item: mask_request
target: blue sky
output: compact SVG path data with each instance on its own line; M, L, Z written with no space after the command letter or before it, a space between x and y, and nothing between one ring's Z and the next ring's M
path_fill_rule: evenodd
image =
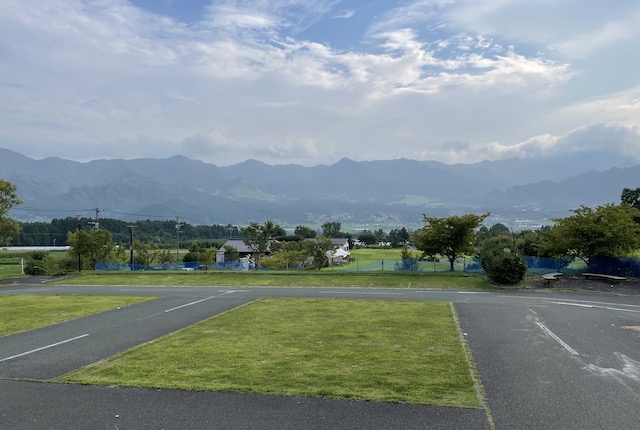
M359 160L406 158L463 163L519 157L539 157L605 150L640 160L640 3L634 0L419 0L393 1L325 0L46 0L0 0L0 145L37 159L54 156L82 161L103 158L169 157L177 154L219 165L229 165L253 158L272 164L331 164L344 157Z

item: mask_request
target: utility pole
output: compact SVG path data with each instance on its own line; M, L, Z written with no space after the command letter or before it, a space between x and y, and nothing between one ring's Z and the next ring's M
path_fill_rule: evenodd
M99 214L102 210L96 207L97 208L93 208L90 210L94 210L96 213L95 221L94 223L94 227L95 229L99 229Z
M129 229L130 237L130 267L132 271L134 268L134 248L133 233L133 229L137 227L134 225L128 225L127 228Z
M76 232L78 232L82 230L81 225L81 215L79 214L76 215L77 224L77 228ZM75 250L78 254L78 271L80 274L81 270L81 256L79 250Z

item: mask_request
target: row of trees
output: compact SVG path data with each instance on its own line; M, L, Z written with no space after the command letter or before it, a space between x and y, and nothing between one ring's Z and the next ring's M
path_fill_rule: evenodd
M231 225L193 225L183 222L163 220L144 220L133 222L127 222L115 219L104 218L99 220L100 227L111 232L113 241L118 244L125 244L130 242L130 228L134 229L136 239L141 242L157 244L160 248L167 248L176 247L179 242L188 243L198 240L210 240L220 244L224 242L225 238L232 236L238 237L239 227ZM50 222L24 222L19 224L20 234L11 242L17 246L47 246L56 245L61 246L70 245L67 241L67 233L71 231L92 229L96 221L85 217L78 218L68 217L63 219L54 219Z
M423 256L444 255L449 261L453 271L455 259L462 255L473 255L478 256L487 275L497 282L509 284L519 282L524 277L527 268L524 259L525 255L538 257L559 258L577 258L583 260L589 268L594 257L618 257L630 255L640 250L640 188L634 189L625 188L621 193L621 204L607 204L593 208L582 206L572 211L573 215L563 218L553 219L555 225L537 230L513 233L505 226L498 224L489 229L480 225L489 214L477 215L471 214L441 218L424 216L425 226L414 234L413 241L416 248L422 251Z
M557 258L561 257L580 258L589 266L593 257L624 256L640 249L640 189L625 188L621 193L621 204L608 204L592 208L581 206L570 217L554 219L554 225L537 230L513 233L504 225L497 224L490 228L481 226L490 213L480 215L470 214L440 218L424 216L425 226L411 235L405 228L392 230L388 235L381 230L363 232L357 237L365 244L388 242L395 246L405 245L402 255L411 255L405 246L410 239L423 256L445 256L448 260L453 271L455 259L462 255L477 255L491 278L492 265L504 272L520 274L523 255ZM139 221L133 225L117 220L102 219L100 229L81 229L88 219L67 218L46 223L23 223L22 238L49 235L46 245L51 244L51 235L64 236L57 244L65 243L71 246L68 265L78 262L94 269L97 262L109 259L126 262L130 259L124 247L113 244L130 242L131 229L135 228L136 240L133 245L137 262L147 266L151 261L170 262L174 258L168 249L162 250L164 244L174 245L175 234L181 234L184 242L191 241L190 258L208 261L215 257L218 247L230 233L240 235L254 252L257 261L273 246L272 255L264 262L278 268L299 266L303 262L315 261L316 268L326 264L326 251L330 249L330 237L351 237L341 230L341 223L333 221L322 224L322 234L306 226L297 226L291 236L271 219L263 224L253 223L242 229L231 226L194 226L167 221ZM16 187L7 181L0 179L0 241L5 244L20 231L20 225L6 216L10 208L21 203L16 194ZM205 243L194 240L203 237L221 241ZM229 248L228 260L236 254Z

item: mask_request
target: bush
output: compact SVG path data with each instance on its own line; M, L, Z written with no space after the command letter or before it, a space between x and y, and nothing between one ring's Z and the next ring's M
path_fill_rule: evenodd
M46 256L41 259L33 258L27 260L24 269L25 274L33 276L40 276L44 275L49 276L59 276L65 273L64 269L61 267L60 260L50 256Z
M506 236L489 238L484 242L479 252L479 256L482 267L490 280L498 284L511 285L516 284L523 280L527 270L527 266L522 251L518 249L511 237Z
M401 254L401 260L395 263L394 267L395 271L419 271L419 264L418 260L408 248L406 241L402 247Z

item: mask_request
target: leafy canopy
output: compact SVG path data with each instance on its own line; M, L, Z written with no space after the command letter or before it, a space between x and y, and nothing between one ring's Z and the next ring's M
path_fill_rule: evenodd
M16 196L16 186L6 180L0 179L0 245L5 245L9 243L13 237L17 235L20 232L19 223L5 216L6 214L13 206L22 204L22 201Z
M430 256L441 255L446 256L450 263L450 270L454 272L454 263L457 257L462 255L475 253L475 231L489 214L489 212L481 215L471 214L443 218L429 217L423 214L424 222L428 224L415 233L413 241L416 248L422 251L423 255Z
M589 264L590 257L597 256L609 257L622 256L640 247L640 225L634 220L640 216L638 209L628 205L621 205L607 204L594 209L584 206L574 210L574 216L552 220L556 223L547 234L544 245L548 253L557 256L571 256L579 258Z
M89 231L81 230L74 232L69 232L67 236L67 242L71 247L69 251L71 255L79 256L87 259L90 263L92 268L95 270L97 262L106 261L114 249L111 232L103 229L93 229Z

